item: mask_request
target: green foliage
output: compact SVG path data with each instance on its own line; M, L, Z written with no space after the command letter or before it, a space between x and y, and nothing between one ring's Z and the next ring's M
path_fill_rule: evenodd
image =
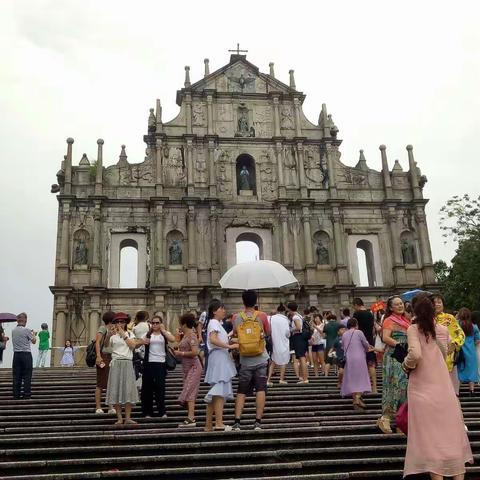
M480 236L477 235L461 241L458 248L455 256L452 260L452 265L444 282L446 302L449 307L457 309L465 305L472 310L480 310Z
M473 235L479 235L480 231L480 196L477 198L470 197L469 194L465 194L461 197L455 196L448 200L446 204L440 209L440 227L443 232L443 236L446 240L451 235L455 241L460 241L463 239L469 238Z
M448 276L450 269L445 261L441 260L435 262L433 266L436 280L439 284L444 284Z
M445 239L451 237L459 243L450 268L442 261L436 262L434 266L437 281L444 285L444 292L447 305L451 308L457 309L464 306L474 310L480 310L480 198L471 198L467 193L461 197L456 196L449 200L441 210L441 220L440 224Z

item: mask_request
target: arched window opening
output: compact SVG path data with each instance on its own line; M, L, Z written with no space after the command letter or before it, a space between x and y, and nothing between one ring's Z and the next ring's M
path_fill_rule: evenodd
M366 259L365 251L361 248L357 248L357 254L358 266L359 272L360 286L369 286L368 279L368 275Z
M260 260L260 251L258 246L256 243L249 241L236 241L236 263L242 263L255 261Z
M361 240L356 244L357 252L357 256L360 282L360 286L372 287L376 286L375 269L373 250L372 244L367 240Z
M254 233L248 232L244 232L237 237L236 242L236 263L242 263L259 260L263 258L263 243L261 237Z
M120 245L120 267L119 288L138 288L138 246L136 242L132 240L124 240Z
M237 158L236 163L237 194L244 196L255 195L257 194L256 181L256 177L255 162L252 156L246 154L242 154Z

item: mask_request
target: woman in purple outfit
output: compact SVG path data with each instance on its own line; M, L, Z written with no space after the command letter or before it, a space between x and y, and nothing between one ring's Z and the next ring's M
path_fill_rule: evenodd
M354 409L360 410L366 408L366 406L361 397L362 393L367 392L371 392L371 386L365 352L373 351L373 347L369 345L363 332L358 329L358 321L354 318L349 318L347 325L349 330L344 333L342 339L346 364L345 362L343 381L341 387L341 395L344 396L352 395Z

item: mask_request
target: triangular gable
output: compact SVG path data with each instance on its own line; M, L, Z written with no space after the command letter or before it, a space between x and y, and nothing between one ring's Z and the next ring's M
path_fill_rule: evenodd
M201 92L208 89L216 90L220 92L261 93L267 93L273 91L290 94L296 91L287 85L275 78L269 75L260 72L258 67L251 63L242 55L232 55L230 62L226 65L208 75L197 82L191 85L190 90L194 92Z

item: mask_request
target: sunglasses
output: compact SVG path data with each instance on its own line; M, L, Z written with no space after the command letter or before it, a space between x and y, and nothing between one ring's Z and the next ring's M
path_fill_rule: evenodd
M123 323L127 323L126 320L117 320L113 322L114 324Z
M152 325L159 324L161 324L161 322L157 321L153 321L155 322L151 322Z

